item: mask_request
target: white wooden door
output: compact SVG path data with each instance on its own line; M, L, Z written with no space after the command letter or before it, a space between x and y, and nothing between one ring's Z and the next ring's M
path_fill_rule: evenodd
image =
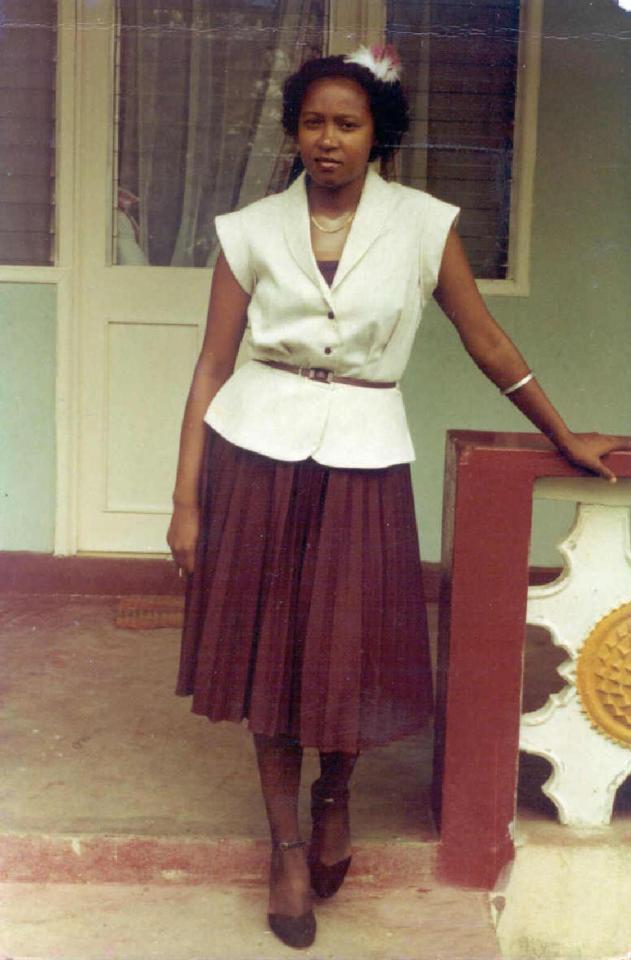
M167 551L165 536L169 515L181 416L205 320L211 272L207 269L112 265L114 94L115 10L112 0L91 0L80 9L78 36L78 172L79 246L76 299L80 328L78 364L79 437L78 488L78 550L156 553Z
M76 129L77 133L76 234L80 238L76 259L75 306L79 331L76 374L79 422L76 481L77 549L83 552L165 553L181 417L204 326L211 276L211 269L115 264L112 255L116 121L116 0L77 0ZM385 6L368 0L334 0L321 24L328 22L330 49L354 43L348 24L357 24L356 39L374 39L382 35ZM255 139L243 177L239 202L248 201L251 185L259 181L249 162L275 164L276 152ZM278 126L265 115L266 101L258 128L265 131Z

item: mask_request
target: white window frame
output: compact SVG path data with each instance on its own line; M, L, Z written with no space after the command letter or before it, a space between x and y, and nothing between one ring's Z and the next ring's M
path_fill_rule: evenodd
M505 279L479 279L476 284L483 296L527 297L530 292L530 257L535 164L536 160L538 99L540 77L541 41L543 10L543 0L520 0L520 39L518 52L517 83L515 106L512 179L510 205L509 229L508 274ZM373 0L331 0L331 9L328 28L329 50L331 54L347 53L361 43L380 43L384 41L386 22L386 3ZM349 23L357 24L357 29L351 33L348 28Z
M0 265L0 282L25 283L59 283L72 263L73 245L74 141L74 88L76 20L75 0L58 0L56 84L55 159L55 201L54 218L55 226L54 263L50 265Z

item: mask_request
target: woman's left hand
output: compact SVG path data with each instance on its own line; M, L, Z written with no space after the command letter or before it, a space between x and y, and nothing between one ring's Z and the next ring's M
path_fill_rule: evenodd
M616 482L616 478L612 471L601 461L602 457L615 450L631 450L631 438L619 437L594 433L583 433L579 434L570 434L569 438L559 445L560 452L573 464L586 469L612 483Z

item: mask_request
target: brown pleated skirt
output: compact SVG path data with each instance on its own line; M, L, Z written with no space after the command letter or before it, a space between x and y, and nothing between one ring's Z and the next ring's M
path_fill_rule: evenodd
M201 483L202 521L195 571L188 584L177 695L192 695L192 711L213 720L247 721L252 732L273 736L283 734L324 751L354 752L411 734L423 727L431 710L431 678L426 617L409 465L403 464L381 469L344 469L325 467L312 460L285 463L236 447L209 428Z

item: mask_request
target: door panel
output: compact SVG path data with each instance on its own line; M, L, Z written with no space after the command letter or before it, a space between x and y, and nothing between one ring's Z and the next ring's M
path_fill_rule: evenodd
M174 471L174 456L178 443L182 398L186 393L197 351L198 330L195 325L142 324L111 322L108 326L107 389L107 455L106 510L110 512L169 513Z
M80 95L78 207L79 219L78 281L76 302L80 321L79 382L78 543L79 551L167 552L165 537L170 511L170 496L175 471L179 427L192 372L203 331L211 276L209 269L115 266L111 264L113 156L115 10L110 0L93 0L82 5L78 33L78 88Z
M225 182L237 170L238 199L229 199L227 207L240 205L270 190L283 188L293 157L293 146L286 147L278 126L278 104L283 78L306 56L323 49L327 0L268 0L239 9L238 0L138 3L147 17L167 18L166 30L179 28L178 9L201 11L205 17L219 12L242 25L231 33L223 51L202 48L212 32L198 25L190 46L207 59L217 94L213 101L198 97L207 80L191 70L186 84L197 89L160 135L150 136L152 118L166 111L165 98L173 105L175 81L173 72L162 70L159 90L148 73L139 82L126 45L117 43L116 0L77 0L77 233L75 301L80 332L77 366L79 421L77 487L79 552L164 553L181 419L192 372L203 333L211 275L213 243L208 240L210 255L191 258L173 254L170 264L200 262L202 266L151 266L147 237L161 237L161 216L175 185L185 198L186 219L182 216L183 250L206 248L208 215L221 207L191 203L199 185L196 171L190 176L189 154L212 158L203 166L204 181ZM167 178L147 146L150 140L170 161L171 135L177 139L185 128L185 182ZM150 99L153 113L141 123L132 120L135 92ZM118 155L139 154L143 173L134 174L129 163L118 165ZM276 17L278 30L254 30L260 18ZM235 142L248 145L245 158L234 153ZM152 71L157 64L142 55L142 69ZM123 94L117 71L126 70ZM202 239L191 229L202 222ZM214 148L224 140L227 145L218 155ZM253 83L251 70L260 70L259 80ZM247 346L242 347L238 363L247 356ZM148 207L152 209L151 225L147 226ZM169 261L153 257L153 264Z

